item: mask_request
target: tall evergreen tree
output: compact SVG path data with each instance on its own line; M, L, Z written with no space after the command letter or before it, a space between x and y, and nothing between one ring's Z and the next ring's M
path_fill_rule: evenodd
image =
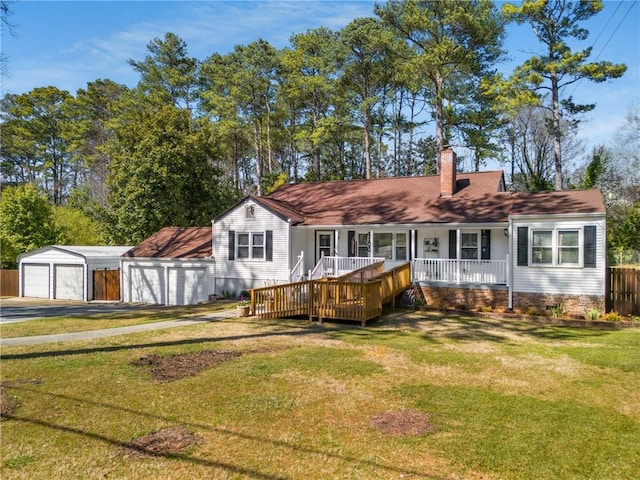
M448 101L453 101L451 86L462 78L480 74L485 67L495 61L502 53L501 48L503 33L503 25L493 2L489 0L470 0L450 2L434 0L391 0L385 4L376 6L375 11L385 23L391 27L393 31L407 42L412 50L412 55L403 61L403 67L426 86L430 91L434 111L436 147L439 153L447 140L445 110Z
M541 96L550 95L550 103L548 107L552 114L551 129L554 141L553 149L555 177L554 184L556 190L561 190L564 186L563 178L562 139L564 133L563 126L577 115L592 110L596 104L575 104L571 96L561 99L563 89L584 79L598 83L623 76L627 66L606 61L588 62L593 47L574 52L568 44L569 39L585 40L590 32L579 25L602 10L603 2L599 0L581 0L577 1L563 0L524 0L519 7L508 3L503 5L503 13L520 24L528 23L545 50L540 55L534 55L523 64L517 68L513 75L517 82L524 84Z

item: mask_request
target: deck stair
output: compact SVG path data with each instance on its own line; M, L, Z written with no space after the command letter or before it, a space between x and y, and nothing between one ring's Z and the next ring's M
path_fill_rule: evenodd
M384 262L378 262L334 278L323 278L269 286L251 290L251 312L259 318L277 318L297 316L308 316L309 320L317 319L321 322L326 319L357 321L364 327L367 321L379 317L384 304L391 303L395 309L395 297L411 286L411 268L409 262L384 272Z

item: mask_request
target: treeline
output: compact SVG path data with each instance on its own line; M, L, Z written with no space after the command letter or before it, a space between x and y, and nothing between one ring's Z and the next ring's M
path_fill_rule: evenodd
M211 219L247 193L265 194L285 182L432 174L438 172L438 153L445 144L464 145L471 154L466 160L477 171L489 158L504 162L516 189L566 188L572 179L560 153L577 154L574 138L580 114L594 107L558 101L563 86L581 79L600 81L621 77L626 67L604 61L588 63L589 51L572 52L567 41L587 36L578 24L601 10L602 2L525 2L520 7L505 4L500 12L491 0L443 1L394 0L377 6L372 17L356 19L339 32L322 27L293 35L287 48L277 49L262 38L224 54L215 53L202 60L190 57L186 43L173 32L149 42L145 59L128 61L140 78L135 89L105 79L94 80L73 94L48 85L20 95L7 94L1 101L1 173L4 186L31 184L46 195L58 219L57 238L77 244L72 226L82 216L99 243L135 244L165 225L207 225ZM508 54L504 44L504 26L509 22L558 26L540 30L541 55L532 57L507 77L497 73L496 66ZM16 245L15 227L3 227L0 220L3 243Z

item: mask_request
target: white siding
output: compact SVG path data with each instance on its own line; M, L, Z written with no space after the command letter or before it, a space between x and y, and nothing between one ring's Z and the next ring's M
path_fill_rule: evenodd
M123 259L121 275L122 283L122 301L125 302L182 305L194 304L207 301L210 295L214 293L215 273L214 264L208 260L186 259Z
M49 277L47 281L47 294L37 293L44 298L68 299L79 300L93 300L93 270L112 269L120 268L120 255L131 247L98 247L76 246L49 246L29 252L21 256L20 266L28 264L33 265L38 264L49 270ZM37 285L38 281L33 275L25 275L25 270L21 267L22 296L32 296L41 286ZM79 267L82 267L82 275L80 276ZM30 285L34 280L36 285Z
M289 281L289 273L292 266L290 255L291 248L289 236L289 226L288 222L258 205L254 203L254 219L245 219L245 203L242 203L214 223L214 255L216 263L216 292L219 296L225 291L237 296L244 290L261 287L267 282L285 283ZM271 262L264 259L239 259L229 260L229 231L240 232L263 232L272 231L273 239L273 257ZM294 251L296 257L300 253Z
M513 222L513 234L510 239L512 243L513 255L511 268L513 272L513 292L520 292L578 295L605 295L606 247L606 225L603 217L593 217L589 219L572 218L554 219L543 219L532 221L518 219ZM551 230L564 229L581 229L580 240L582 245L584 241L584 235L582 230L585 225L596 225L596 268L590 268L563 266L517 266L517 227L528 227L530 236L532 229L547 229ZM582 263L583 251L581 247L580 254ZM529 259L531 254L529 249Z

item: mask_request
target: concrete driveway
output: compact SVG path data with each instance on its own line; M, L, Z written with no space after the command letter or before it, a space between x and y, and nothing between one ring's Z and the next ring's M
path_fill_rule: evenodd
M146 310L156 308L161 309L166 307L158 305L138 304L127 304L116 302L79 302L24 298L11 297L0 300L0 324L5 324L19 322L41 318L47 318L65 316L72 316L94 314Z

